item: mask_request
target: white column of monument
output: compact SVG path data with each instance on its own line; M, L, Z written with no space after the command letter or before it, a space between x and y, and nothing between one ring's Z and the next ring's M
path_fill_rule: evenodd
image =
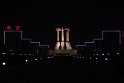
M66 49L72 49L71 45L69 41L69 33L70 29L69 28L65 28L66 32L67 30L66 35Z
M60 32L59 28L56 29L57 33L57 42L59 42L59 30Z
M61 45L61 49L64 50L64 31L63 26L61 30L62 34L62 38Z
M55 49L58 50L59 50L60 44L60 39L59 41L60 37L59 39L59 32L62 30L60 28L56 28L57 34L57 41Z
M69 28L64 29L67 30L66 33L66 41L69 42L69 30L70 32Z
M64 42L64 30L62 26L62 42Z

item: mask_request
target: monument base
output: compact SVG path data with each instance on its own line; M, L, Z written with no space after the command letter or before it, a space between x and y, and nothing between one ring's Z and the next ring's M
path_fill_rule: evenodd
M58 56L72 56L77 54L77 50L49 50L49 54L51 55Z

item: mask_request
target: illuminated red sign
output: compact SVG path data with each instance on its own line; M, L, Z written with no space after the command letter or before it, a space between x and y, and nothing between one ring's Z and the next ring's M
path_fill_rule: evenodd
M20 30L21 29L20 26L16 26L16 30Z
M6 29L7 30L11 30L11 26L7 26Z

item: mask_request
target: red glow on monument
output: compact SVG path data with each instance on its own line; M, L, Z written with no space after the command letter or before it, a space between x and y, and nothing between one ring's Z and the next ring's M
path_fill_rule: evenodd
M7 30L11 30L11 26L7 26L6 29Z
M17 31L21 29L20 26L16 26L16 29Z

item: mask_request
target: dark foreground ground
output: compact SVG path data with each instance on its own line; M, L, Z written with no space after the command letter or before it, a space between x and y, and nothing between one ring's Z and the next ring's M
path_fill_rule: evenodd
M28 62L24 64L16 65L9 65L1 66L0 69L0 78L1 82L0 83L2 83L2 81L12 83L49 83L47 82L55 83L53 82L60 83L73 83L71 82L80 83L90 83L88 82L97 83L104 83L108 82L110 83L114 82L119 83L122 81L123 81L124 76L123 69L124 69L122 65L123 64L118 63L114 61L101 62L99 61L91 61L79 59L78 60L74 58L53 58L55 59L51 59L47 60L45 59L41 61L33 62Z

